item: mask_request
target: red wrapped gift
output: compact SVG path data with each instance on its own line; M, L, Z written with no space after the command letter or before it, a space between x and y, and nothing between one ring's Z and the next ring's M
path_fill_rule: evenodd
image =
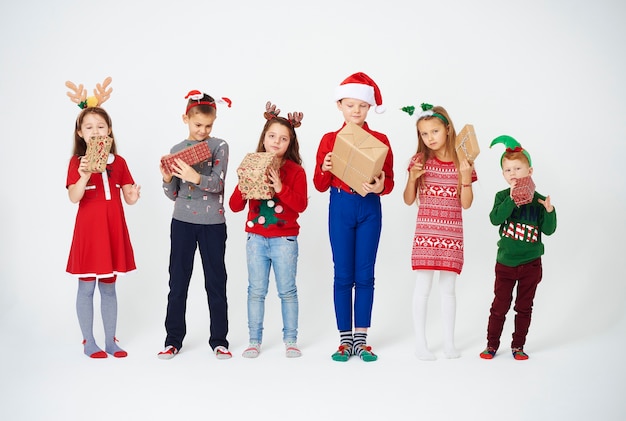
M206 141L200 141L193 145L175 153L164 156L161 160L161 165L171 173L172 171L172 165L175 164L175 159L180 159L189 165L194 165L204 161L208 161L211 157L211 152Z
M517 180L515 188L512 190L511 195L516 205L519 206L526 204L531 203L533 199L535 190L535 185L530 175Z
M244 199L251 199L262 200L271 199L274 195L274 189L269 185L268 174L270 168L279 169L280 165L279 160L274 153L266 152L259 152L255 153L247 153L237 170L238 178L238 185Z
M85 155L88 161L87 171L101 173L105 170L110 150L113 140L110 136L91 136L86 143L87 147Z

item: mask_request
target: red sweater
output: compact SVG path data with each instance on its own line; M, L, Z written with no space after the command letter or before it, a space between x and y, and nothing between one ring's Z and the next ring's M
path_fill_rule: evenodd
M274 198L269 200L248 200L243 198L238 184L231 196L229 202L230 209L234 212L242 211L249 201L248 217L246 223L245 231L267 237L298 236L300 227L297 221L299 214L305 210L308 204L308 199L306 175L303 167L290 160L285 160L280 170L280 176L282 183L282 189L280 193L275 194Z
M322 138L319 145L316 157L316 165L313 179L315 188L321 192L328 190L331 186L343 189L344 190L350 192L350 187L330 172L322 172L321 167L324 159L328 152L332 152L335 142L337 134L341 129L337 131L325 134ZM390 147L383 165L383 170L385 174L384 189L379 195L389 194L392 190L394 186L393 157L390 143L386 135L370 130L366 122L361 127L386 145ZM342 127L345 126L345 122Z

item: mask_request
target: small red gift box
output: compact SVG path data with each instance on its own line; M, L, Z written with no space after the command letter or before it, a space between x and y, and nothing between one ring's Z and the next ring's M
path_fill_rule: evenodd
M531 203L533 199L535 190L535 185L530 175L517 180L515 188L512 190L511 195L516 205L519 206L526 204Z
M175 164L175 159L180 159L189 165L194 165L204 161L208 161L211 157L211 152L206 141L202 141L175 153L164 156L161 160L161 165L171 173L172 171L172 165Z
M274 153L266 152L259 152L255 153L247 153L237 170L238 178L238 185L244 199L251 199L262 200L271 199L274 195L274 189L269 185L268 174L270 168L279 169L280 165L279 160Z
M107 163L110 150L113 141L111 137L107 136L91 136L86 143L87 147L85 155L88 161L87 171L92 172L102 173L106 168Z

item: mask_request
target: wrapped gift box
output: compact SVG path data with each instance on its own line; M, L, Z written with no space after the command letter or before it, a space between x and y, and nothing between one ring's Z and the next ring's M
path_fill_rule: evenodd
M269 185L268 173L271 168L279 169L280 165L279 160L274 153L266 152L259 152L255 153L247 153L237 170L238 180L238 185L244 199L255 199L260 200L271 199L274 195L274 189Z
M478 142L473 125L467 123L463 128L456 136L455 145L456 152L459 159L467 159L471 163L473 163L479 154L480 150Z
M519 206L532 202L535 190L535 185L530 175L517 180L516 187L512 190L511 195L516 205Z
M371 183L375 177L381 173L385 159L388 153L389 147L360 127L353 123L347 123L342 130L338 132L331 157L332 167L331 172L349 186L356 192L363 196L367 195L362 186L363 183Z
M85 155L88 161L87 171L102 173L106 168L109 154L113 140L110 136L91 136L86 143L87 147Z
M211 159L211 152L206 141L200 141L193 145L175 153L164 156L161 160L161 165L170 172L172 172L172 165L175 164L175 159L180 159L189 165L194 165Z

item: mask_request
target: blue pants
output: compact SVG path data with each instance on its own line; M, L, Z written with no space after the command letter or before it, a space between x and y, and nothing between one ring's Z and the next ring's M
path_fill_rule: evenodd
M334 264L334 301L337 326L339 331L352 330L353 325L352 318L354 305L354 328L370 328L374 293L374 268L382 225L382 214L379 196L371 193L363 197L358 194L351 194L331 186L329 213L329 232Z
M180 350L186 333L186 323L185 319L187 296L193 268L196 248L200 249L210 318L210 335L209 344L213 349L219 346L229 347L226 337L228 332L228 311L226 291L225 245L227 236L225 224L205 225L187 223L172 219L171 226L171 246L169 271L170 275L167 311L165 325L167 334L165 342L165 346L171 345Z

